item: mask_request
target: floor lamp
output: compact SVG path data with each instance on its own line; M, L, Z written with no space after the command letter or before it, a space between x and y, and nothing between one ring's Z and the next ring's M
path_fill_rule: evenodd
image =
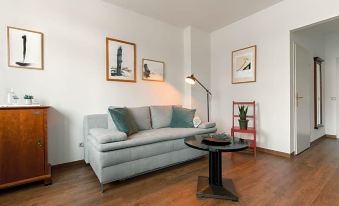
M203 90L204 88L207 94L207 113L208 121L210 121L210 116L209 118L210 114L209 109L210 111L209 101L210 95L212 95L210 91L194 76L194 74L189 75L191 76L187 76L185 80L187 84L194 85L196 81L202 88L203 86Z

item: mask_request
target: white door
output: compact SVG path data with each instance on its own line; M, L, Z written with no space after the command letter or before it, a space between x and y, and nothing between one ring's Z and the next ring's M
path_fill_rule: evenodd
M310 104L311 99L310 97L312 84L311 84L313 72L312 65L313 60L311 54L307 50L300 46L294 43L294 52L295 84L295 99L296 125L295 154L299 154L310 147L311 126L310 123Z

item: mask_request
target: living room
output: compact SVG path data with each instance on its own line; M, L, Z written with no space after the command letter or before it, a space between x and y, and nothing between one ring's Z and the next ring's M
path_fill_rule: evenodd
M339 15L339 2L335 0L291 0L221 1L194 0L174 1L138 0L75 0L71 1L31 0L3 0L0 4L0 110L1 117L0 137L0 205L217 205L336 205L337 199L335 192L338 188L338 157L336 135L337 128L335 104L337 87L331 85L331 90L324 84L324 111L318 113L324 120L318 123L325 129L320 138L309 140L307 149L297 152L296 99L291 43L293 31L337 19ZM20 126L10 112L31 109L43 113L44 140L38 140L37 145L43 149L44 175L36 181L28 178L5 182L6 167L17 168L29 171L33 168L11 164L20 161L15 155L17 148L9 151L10 139L10 125L16 125L16 131ZM99 132L107 132L109 122L101 119L113 120L110 111L125 108L147 107L147 115L135 120L141 132L149 138L147 144L154 143L154 133L141 131L140 125L148 129L163 129L161 135L180 134L181 140L171 136L170 142L155 149L138 140L141 147L121 153L122 143L117 147L111 139L95 139L95 141L109 141L116 153L107 156L108 161L117 161L106 170L104 156L110 152L100 145L89 146L87 136ZM256 138L247 150L241 151L250 135L236 134L240 142L233 142L215 156L205 146L200 153L189 138L205 133L229 136L234 125L232 115L239 117L237 105L233 105L233 101L250 103L255 100L254 111L249 104L248 112L256 121L250 120L249 127L255 127ZM232 178L236 193L226 195L213 190L199 193L198 177L218 176L222 170L222 178ZM236 76L235 59L244 52L250 53L252 73L244 80ZM172 110L191 115L190 123L202 124L196 128L167 128L183 119L174 120ZM158 150L167 151L165 156L135 162L123 159ZM153 126L169 114L162 108L156 117L158 106L168 108L168 104L172 109L166 126ZM335 73L328 75L327 60L324 56L324 78L331 78ZM126 135L119 133L119 138L131 140L127 131ZM222 161L222 168L211 170L213 164L221 166ZM169 150L180 146L181 153ZM40 159L33 154L28 160ZM118 161L124 161L131 164L124 166ZM19 115L20 121L28 121ZM86 151L90 153L86 160ZM209 178L213 182L219 179ZM30 55L33 50L37 55ZM35 123L29 127L37 127Z

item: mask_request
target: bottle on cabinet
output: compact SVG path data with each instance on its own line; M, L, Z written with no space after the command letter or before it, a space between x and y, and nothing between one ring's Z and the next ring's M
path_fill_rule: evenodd
M12 105L13 103L13 99L15 95L14 90L15 89L11 88L8 93L7 96L7 103L8 105Z

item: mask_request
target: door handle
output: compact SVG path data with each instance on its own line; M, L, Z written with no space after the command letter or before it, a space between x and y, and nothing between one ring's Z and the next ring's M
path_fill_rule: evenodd
M299 99L303 99L304 97L298 95L298 92L296 98L297 102L296 100L297 104L297 108L299 104Z

